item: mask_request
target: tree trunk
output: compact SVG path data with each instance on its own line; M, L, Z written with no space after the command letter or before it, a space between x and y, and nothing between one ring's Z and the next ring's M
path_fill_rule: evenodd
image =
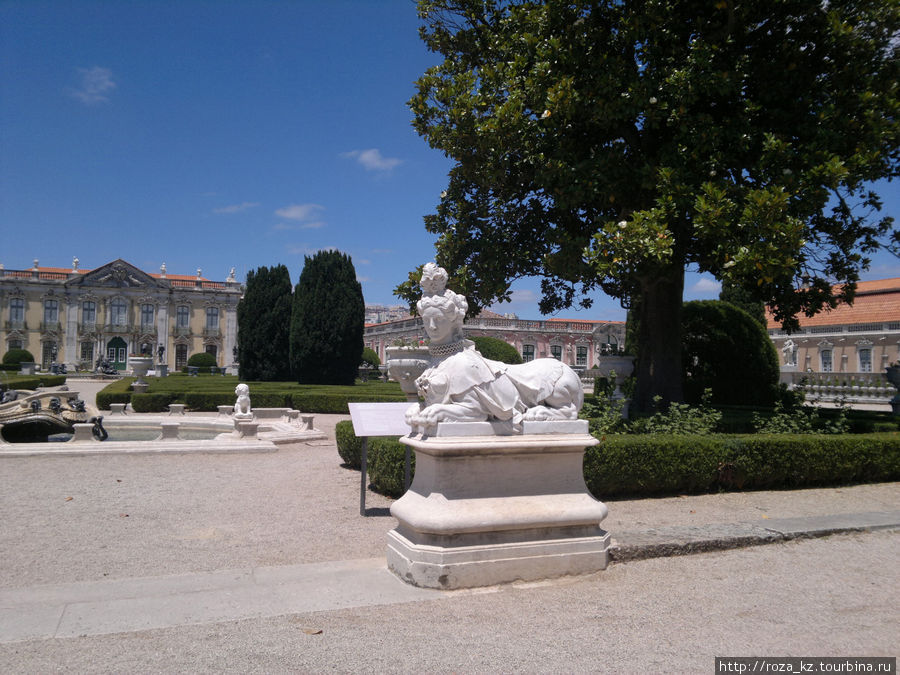
M671 268L657 276L643 280L641 288L641 296L637 305L638 333L638 345L636 365L636 384L633 405L637 411L648 412L653 411L653 397L662 396L662 404L665 408L670 402L683 402L681 326L684 280L684 271L680 268Z

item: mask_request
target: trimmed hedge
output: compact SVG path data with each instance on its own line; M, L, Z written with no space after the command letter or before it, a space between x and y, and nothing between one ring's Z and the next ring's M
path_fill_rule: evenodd
M315 393L306 394L302 393L292 393L290 397L293 403L293 408L306 412L337 414L349 414L348 402L401 402L406 400L405 395L395 396L367 395ZM251 390L251 401L255 400Z
M11 375L3 378L1 383L4 389L34 390L41 386L46 387L53 387L65 384L66 380L66 375L53 375L40 374L32 376L23 376Z
M375 491L390 497L399 498L404 492L405 457L406 447L393 437L376 437L369 439L367 458L367 468L371 486ZM411 461L410 480L412 481L415 469L415 453L411 450Z
M131 399L131 405L134 411L142 413L159 412L166 412L168 405L174 401L174 396L166 393L145 393L141 394L132 394Z
M663 436L659 435L610 435L600 438L601 444L586 450L583 464L584 478L590 492L599 499L645 497L723 491L812 487L832 485L896 481L900 478L900 432L878 434L832 435ZM403 492L405 446L395 438L370 438L367 466L373 490L391 497L400 497Z
M701 436L611 435L601 438L601 444L585 450L584 475L590 492L601 499L613 497L639 497L656 495L705 492L711 490L793 488L866 482L894 481L900 479L900 434Z
M217 366L217 361L215 356L206 352L199 352L190 356L187 362L187 366L203 367L208 368L213 366Z
M360 470L361 466L362 439L356 436L353 426L351 421L347 420L338 422L335 428L335 435L338 452L341 458L346 465L353 469Z

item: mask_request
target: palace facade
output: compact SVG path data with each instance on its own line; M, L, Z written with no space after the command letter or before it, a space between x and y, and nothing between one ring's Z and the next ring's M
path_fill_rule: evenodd
M39 267L37 259L31 269L11 270L0 267L0 306L3 316L0 345L3 349L24 348L31 352L42 369L47 370L52 362L63 363L70 369L93 370L101 356L118 370L127 370L129 355L152 353L155 359L163 347L163 361L171 368L182 368L193 353L206 352L215 355L219 366L231 365L237 340L237 305L243 290L232 274L224 281L212 281L202 276L198 268L196 276L168 274L164 264L158 273L146 273L121 258L93 270L79 269L77 258L71 268Z
M768 332L779 352L783 371L795 371L801 373L884 373L886 366L897 363L900 358L900 277L882 280L858 282L855 301L852 305L842 304L830 311L824 311L812 317L801 317L800 329L791 333L784 332L778 323L768 316Z
M497 338L515 347L525 361L543 357L553 357L579 370L593 367L597 362L597 357L603 354L617 354L624 348L625 334L625 322L612 321L578 320L561 319L535 320L511 318L486 310L475 317L466 320L463 328L466 338L485 336ZM394 321L365 325L364 344L375 351L384 364L386 360L385 348L400 344L417 344L427 339L421 317L408 316Z

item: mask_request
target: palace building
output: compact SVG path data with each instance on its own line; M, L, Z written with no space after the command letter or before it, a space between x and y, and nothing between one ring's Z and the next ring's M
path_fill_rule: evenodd
M206 352L215 355L219 366L227 366L235 360L233 354L237 341L237 306L243 287L234 279L234 269L225 281L211 281L201 275L201 270L194 276L168 274L164 263L158 273L146 273L121 258L93 270L80 269L75 258L71 268L40 267L36 259L31 269L9 270L0 265L0 306L3 320L0 346L5 350L23 348L31 352L42 369L47 370L52 362L63 363L70 369L93 370L101 356L118 370L126 370L129 355L152 353L156 359L163 347L163 361L171 368L182 368L193 353Z
M811 317L801 317L799 330L787 334L769 314L768 319L768 332L779 352L783 371L795 371L799 373L884 373L886 366L896 363L900 357L900 277L880 280L858 282L856 296L852 305L842 304L830 311L823 311Z

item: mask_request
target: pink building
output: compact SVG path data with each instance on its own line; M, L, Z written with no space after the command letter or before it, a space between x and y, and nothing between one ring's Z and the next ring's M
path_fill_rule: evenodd
M467 338L486 336L500 339L515 347L525 361L546 357L556 358L577 369L585 369L595 366L599 354L618 353L624 348L625 323L616 321L578 320L561 319L533 320L511 318L486 310L479 315L465 322L464 331ZM365 326L364 345L374 350L382 361L386 361L385 348L399 344L417 344L427 338L420 318L408 316L402 319Z

